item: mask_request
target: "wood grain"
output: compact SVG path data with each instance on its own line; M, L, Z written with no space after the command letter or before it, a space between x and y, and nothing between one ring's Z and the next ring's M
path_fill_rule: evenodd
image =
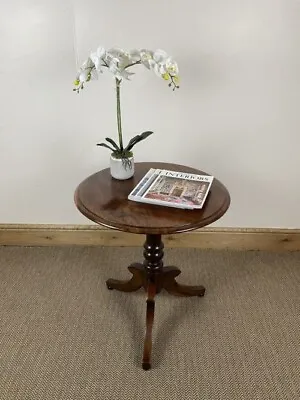
M227 210L230 204L230 197L228 192L224 185L215 178L204 206L202 210L186 210L134 202L127 199L129 194L150 168L158 168L197 174L206 174L205 172L192 168L180 165L164 163L135 163L135 175L130 179L123 181L113 179L108 168L92 175L83 181L76 190L75 195L75 203L80 212L89 219L101 225L126 232L144 234L167 234L185 232L200 228L212 223L222 217Z
M135 235L105 228L95 225L56 225L34 224L0 224L0 245L25 246L138 246L142 246L145 238L141 235ZM190 248L222 250L226 249L238 251L243 250L291 251L300 251L300 229L262 228L219 228L204 228L191 232L175 235L164 235L164 241L165 247L174 248Z

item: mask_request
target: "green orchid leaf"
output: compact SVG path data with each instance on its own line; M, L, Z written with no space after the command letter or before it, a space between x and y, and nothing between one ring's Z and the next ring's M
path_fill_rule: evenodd
M104 143L100 143L98 144L97 145L97 146L101 146L109 149L113 152L116 150Z
M145 139L153 133L152 131L146 131L139 135L137 135L130 140L127 146L124 150L126 151L130 151L137 143Z
M119 147L113 139L107 137L107 138L104 139L109 142L115 149L119 151L120 149Z

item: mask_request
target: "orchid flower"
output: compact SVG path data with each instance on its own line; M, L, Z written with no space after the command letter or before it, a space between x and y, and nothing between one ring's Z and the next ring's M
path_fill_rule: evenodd
M85 83L98 78L99 74L102 74L105 69L109 70L115 78L117 99L117 115L119 144L107 137L106 140L109 144L103 143L97 145L109 148L113 154L122 158L127 158L131 153L131 149L135 144L149 136L154 132L147 131L131 139L126 147L123 146L120 100L120 85L124 79L129 80L134 73L127 70L136 65L142 65L153 72L162 79L168 81L168 86L173 87L173 91L179 88L179 71L178 66L171 56L167 54L164 50L158 49L154 51L146 49L138 50L135 49L128 51L118 48L112 48L108 50L100 46L96 51L92 52L86 61L84 61L77 74L74 83L75 87L73 90L79 93L84 87Z
M103 47L99 47L95 52L91 52L90 56L82 65L78 73L74 83L76 87L74 90L79 92L79 90L84 88L84 84L92 79L97 79L99 74L106 68L120 81L124 79L129 80L134 73L128 71L128 68L138 64L143 64L148 70L153 70L155 74L165 80L170 81L169 86L173 86L173 91L178 87L179 77L178 75L179 71L177 63L165 51L160 49L153 51L147 49L126 51L119 48L112 48L106 51Z
M90 54L90 58L91 60L94 64L96 71L101 72L103 72L101 67L103 66L103 58L105 57L106 53L105 49L103 47L99 47L96 51L97 52L93 52Z

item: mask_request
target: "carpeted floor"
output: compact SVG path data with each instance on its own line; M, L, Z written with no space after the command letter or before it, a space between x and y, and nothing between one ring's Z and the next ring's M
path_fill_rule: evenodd
M208 289L204 298L178 298L162 293L156 297L156 308L153 349L153 368L149 371L142 371L141 366L145 321L145 293L141 291L129 294L106 290L105 281L108 277L129 278L125 266L141 259L141 250L136 248L33 248L1 247L0 255L0 400L92 400L97 399L225 400L263 400L300 399L300 253L234 252L201 251L190 249L166 249L166 264L177 264L183 271L178 281L189 284L203 284Z

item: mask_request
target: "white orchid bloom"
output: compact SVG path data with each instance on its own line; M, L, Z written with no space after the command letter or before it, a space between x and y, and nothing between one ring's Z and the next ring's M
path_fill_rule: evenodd
M81 82L79 83L83 83L87 81L89 72L86 70L84 71L82 71L78 76L78 80Z
M120 83L124 79L129 80L134 73L128 71L129 68L138 64L143 64L148 70L153 70L156 75L169 82L168 86L174 89L179 87L178 85L179 79L178 75L179 71L177 63L162 49L158 49L154 51L146 49L138 50L134 49L129 51L126 51L120 48L112 48L106 51L103 47L99 46L95 52L91 52L90 56L82 65L77 75L74 83L75 87L73 90L78 92L84 87L84 83L89 81L92 79L98 79L98 74L103 72L103 69L107 68Z
M156 63L165 63L165 62L169 56L168 55L164 50L158 49L156 50L155 50L153 54L153 58Z
M155 63L150 64L153 70L157 76L161 77L165 80L170 81L169 88L173 86L173 90L178 87L179 79L179 69L177 64L172 57L167 54L164 50L158 49L153 54L153 59Z
M158 49L153 52L145 49L141 50L141 51L141 62L149 69L153 70L157 76L161 77L166 80L172 79L171 80L176 83L178 82L178 75L179 71L177 63L174 61L172 57L167 54L164 50Z
M166 73L166 69L164 65L162 64L154 63L152 66L152 68L155 73L158 77L162 77L162 75Z
M148 50L146 49L142 49L140 52L141 63L147 68L150 69L154 66L155 62L153 59L153 51Z
M136 49L134 49L129 52L130 58L132 63L139 62L141 61L141 58L140 51Z
M125 70L123 66L120 67L119 65L119 61L116 59L114 59L110 61L109 65L109 69L116 78L121 81L124 78L128 80L129 80L130 76L135 74L133 73L131 73Z
M157 64L158 65L154 69L157 75L162 77L166 80L170 79L175 78L175 81L178 80L179 69L177 64L171 57L167 57L169 58L163 63Z
M81 69L82 70L92 68L94 67L94 64L90 57L82 64Z
M177 64L173 59L172 57L168 57L165 64L166 70L166 72L170 74L172 76L178 76L179 72L179 69Z
M118 67L120 68L124 68L128 65L130 64L130 55L122 49L117 48L113 48L109 50L108 49L107 56L109 63L112 62L117 63Z
M94 70L90 72L91 71L85 70L79 74L77 78L80 83L84 83L90 81L90 80L94 80L98 79L98 75L96 74Z
M106 52L104 48L102 47L98 47L98 49L94 52L91 53L90 58L94 64L97 71L99 72L103 72L101 67L103 66L104 58L106 54Z
M89 57L82 65L80 69L76 78L77 84L81 83L81 84L88 81L92 78L92 72L95 66L93 62Z
M140 54L139 50L135 49L128 51L118 48L113 48L108 51L108 53L109 53L120 60L129 65L132 63L140 61Z
M132 53L125 52L123 49L113 48L107 51L105 61L108 66L109 70L113 73L118 80L122 80L124 78L129 80L130 76L134 75L134 73L129 72L125 69L129 66L139 61L140 57L136 52L137 51L132 51ZM138 61L134 61L135 58Z

